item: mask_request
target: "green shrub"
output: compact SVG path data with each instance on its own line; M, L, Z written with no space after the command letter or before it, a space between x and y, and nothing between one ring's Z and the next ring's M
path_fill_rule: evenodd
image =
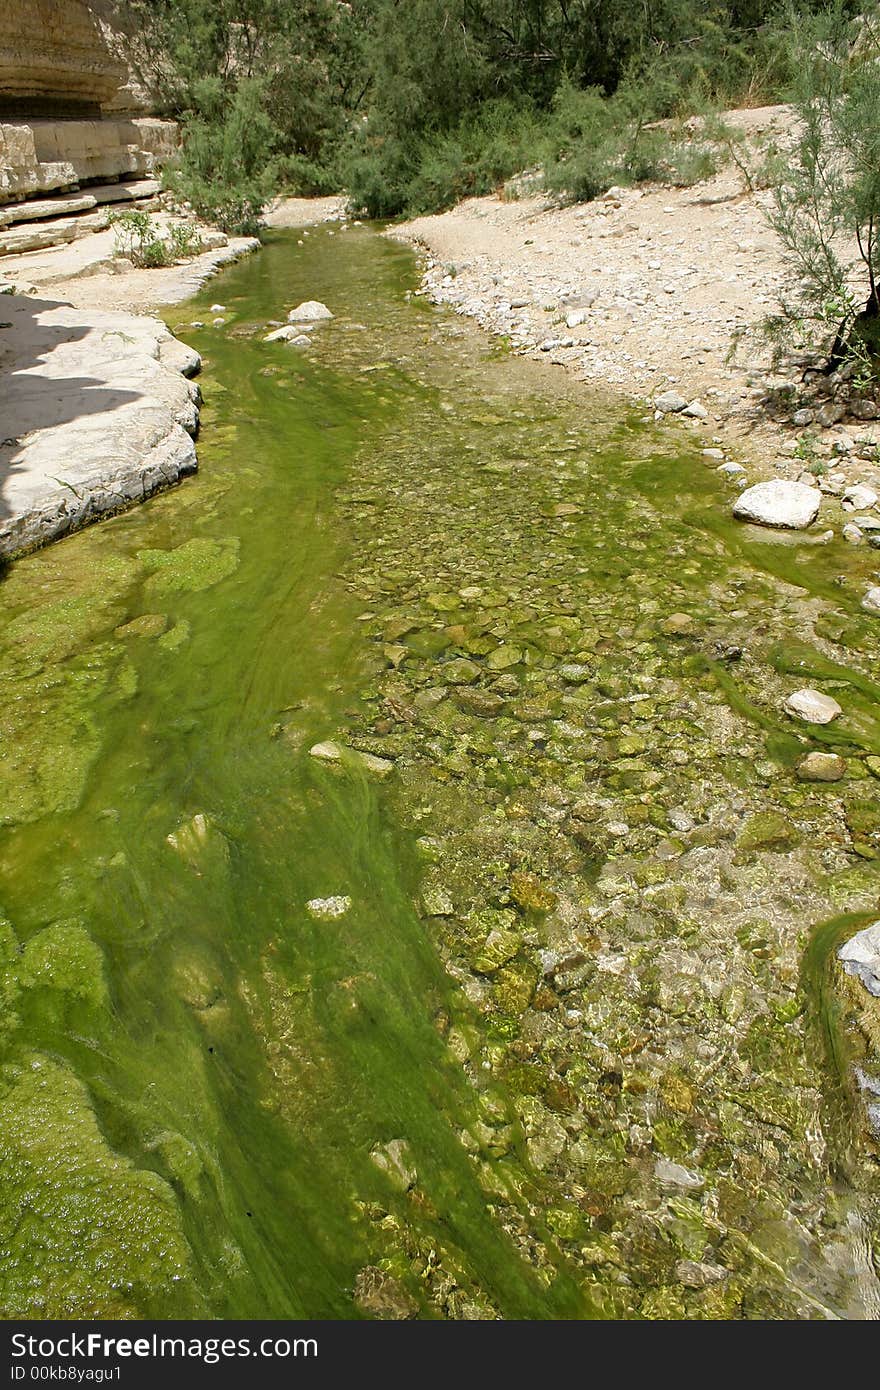
M254 234L260 226L263 207L277 190L281 170L275 154L277 131L263 107L263 85L255 80L241 82L230 98L222 83L206 79L197 90L199 113L184 120L181 156L176 166L166 171L166 182L177 194L188 201L199 216L233 234Z
M794 35L800 63L796 107L800 134L794 149L778 162L769 221L780 238L789 273L786 295L764 327L777 349L817 349L827 353L829 370L851 360L864 383L880 379L880 32L871 23L853 24L838 10L799 25Z
M167 236L163 236L147 212L136 209L112 212L109 220L114 229L115 254L128 259L138 268L160 268L197 254L201 248L201 238L197 229L183 222L173 224L169 227Z

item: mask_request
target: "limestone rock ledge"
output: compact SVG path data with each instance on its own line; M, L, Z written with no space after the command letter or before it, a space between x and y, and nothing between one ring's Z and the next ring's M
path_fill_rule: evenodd
M0 13L0 89L7 100L18 99L32 104L41 100L57 100L97 107L112 99L127 76L125 65L111 51L99 19L83 0L4 0Z
M83 183L115 178L149 175L176 154L179 132L175 122L151 117L138 117L129 119L111 118L80 120L0 120L0 204L22 198L79 187Z
M8 558L36 548L109 513L120 511L197 470L194 438L198 423L199 387L187 377L199 368L199 355L178 342L160 320L122 313L78 310L65 303L21 294L0 298L0 398L3 402L0 448L0 558Z

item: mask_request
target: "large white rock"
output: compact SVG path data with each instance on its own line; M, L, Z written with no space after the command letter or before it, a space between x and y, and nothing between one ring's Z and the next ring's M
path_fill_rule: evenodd
M740 494L733 504L733 514L737 519L765 526L799 530L808 528L817 518L822 495L819 489L801 483L779 479L774 479L750 487Z
M833 698L811 688L804 688L793 693L786 699L785 708L788 713L809 723L823 725L829 723L843 712L841 706Z
M332 319L334 315L323 303L316 301L305 301L300 304L290 311L288 315L288 320L291 324L313 323Z
M871 995L880 998L880 920L851 937L838 951L838 956L846 973L859 979Z
M36 547L109 512L118 511L195 471L196 457L192 437L198 422L199 388L180 374L180 366L198 356L177 343L160 320L111 311L85 310L33 296L13 295L3 298L3 318L9 322L7 354L0 364L0 393L3 421L0 448L0 557L8 557Z

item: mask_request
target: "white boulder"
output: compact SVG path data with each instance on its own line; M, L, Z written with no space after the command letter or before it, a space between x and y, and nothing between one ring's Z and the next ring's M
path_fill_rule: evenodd
M874 586L867 590L861 601L861 607L867 612L876 615L880 615L880 587Z
M843 712L841 706L833 698L811 688L805 688L792 693L785 702L785 708L788 713L809 723L823 725L829 723Z
M318 301L305 301L300 304L290 311L288 315L288 322L292 324L315 323L332 319L334 316L327 306Z
M842 506L845 511L860 511L869 510L875 506L878 500L878 494L871 488L862 484L856 484L846 488L842 498Z
M689 402L679 393L673 390L669 390L658 395L654 400L655 409L663 414L684 412Z
M799 530L808 528L817 518L822 495L818 488L811 487L805 484L781 479L772 479L746 489L733 503L733 516L740 520L770 527Z

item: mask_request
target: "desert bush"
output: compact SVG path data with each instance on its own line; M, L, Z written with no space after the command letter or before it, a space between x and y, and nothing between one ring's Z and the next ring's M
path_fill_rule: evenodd
M172 223L164 237L147 212L136 209L112 212L109 221L114 230L115 251L118 256L127 258L138 268L160 268L197 254L201 248L201 238L196 228L184 222Z
M794 32L800 61L795 106L800 132L794 148L778 163L768 219L780 238L788 271L787 284L777 312L764 325L777 351L820 349L827 353L829 371L852 359L863 377L880 376L880 302L877 279L880 262L880 32L873 21L851 22L838 10L795 25Z
M240 82L231 97L215 79L207 79L197 87L200 113L183 121L182 151L177 164L166 171L166 184L190 204L199 216L233 234L253 234L258 230L263 207L279 186L280 170L276 154L278 134L263 105L263 84L256 80Z

